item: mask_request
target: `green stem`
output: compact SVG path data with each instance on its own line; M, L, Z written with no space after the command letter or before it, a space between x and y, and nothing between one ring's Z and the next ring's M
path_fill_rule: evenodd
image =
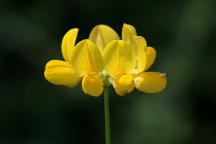
M109 106L109 86L105 86L104 91L104 105L105 119L105 132L106 144L111 144L110 128L110 121Z

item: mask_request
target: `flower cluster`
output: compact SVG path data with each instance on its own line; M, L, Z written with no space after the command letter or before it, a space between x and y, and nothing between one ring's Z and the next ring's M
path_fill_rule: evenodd
M112 84L117 94L122 96L130 92L135 88L146 93L157 93L163 90L166 86L167 81L165 73L153 72L145 72L153 63L157 54L153 47L147 46L147 43L143 36L138 36L134 27L128 24L123 24L122 31L122 40L119 36L112 28L106 25L98 25L94 27L90 33L89 38L81 41L76 44L76 41L78 33L78 29L74 28L70 30L64 35L61 48L64 61L58 60L51 60L46 65L44 75L47 80L52 83L58 85L62 85L72 87L82 81L82 88L85 93L94 96L99 96L103 91L103 85Z

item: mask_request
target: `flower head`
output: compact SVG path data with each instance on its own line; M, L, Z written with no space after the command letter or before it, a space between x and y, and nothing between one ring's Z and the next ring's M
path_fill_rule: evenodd
M56 60L52 60L47 63L46 66L44 74L46 79L50 82L57 85L74 86L82 79L82 87L84 92L93 96L99 96L103 91L103 83L100 77L100 75L103 69L103 60L101 54L94 43L91 41L87 39L81 41L77 44L75 45L76 38L78 33L78 29L74 28L67 32L63 38L62 43L62 53L65 60L65 61Z
M156 57L156 51L153 47L147 46L147 43L143 36L138 36L135 28L131 25L127 24L123 24L122 31L122 40L119 40L119 36L117 35L115 31L108 26L104 25L99 25L93 28L93 30L91 31L89 39L93 41L96 45L102 47L102 53L104 61L104 68L110 77L113 86L118 95L124 95L132 91L134 87L141 91L148 93L156 93L162 91L166 86L167 81L166 74L157 72L145 72L153 63ZM107 39L107 41L102 41L103 39ZM112 39L117 38L114 40Z
M156 52L154 48L147 46L146 40L141 36L137 36L136 29L132 26L124 23L122 30L122 41L116 32L110 27L106 25L99 25L94 27L90 33L89 38L81 41L75 45L76 39L78 32L77 28L72 29L67 32L63 38L62 43L62 53L65 61L56 60L52 60L47 63L44 74L46 79L53 84L62 85L73 87L82 79L82 88L85 93L94 96L99 96L103 91L103 83L109 79L115 90L118 95L124 95L130 92L135 88L146 93L156 93L162 91L166 86L166 76L164 73L154 72L145 72L153 63L156 56Z

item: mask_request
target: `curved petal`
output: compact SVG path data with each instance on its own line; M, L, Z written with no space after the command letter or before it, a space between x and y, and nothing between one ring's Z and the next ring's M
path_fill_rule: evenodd
M98 25L94 27L90 33L89 38L91 40L95 43L98 48L99 48L100 52L102 52L106 45L113 40L118 40L120 39L117 33L110 27L106 25Z
M132 57L131 51L129 46L125 41L119 40L115 40L111 42L106 46L106 47L103 52L104 64L105 71L111 76L114 77L117 75L120 75L132 71L135 65L135 59L136 58Z
M146 50L146 65L144 69L145 72L154 62L156 57L156 50L152 47L147 47Z
M93 96L98 96L102 94L103 90L103 83L101 79L100 80L99 75L86 75L88 76L84 76L82 82L82 88L85 93L90 95Z
M75 46L72 56L72 64L77 71L82 75L86 75L94 73L98 73L102 72L103 68L103 59L100 52L99 51L95 45L92 41L86 39L81 41Z
M121 96L125 95L125 94L130 92L134 89L134 85L133 80L134 76L131 74L123 74L125 75L121 75L118 79L113 81L113 86L117 94Z
M134 80L135 87L139 90L146 93L156 93L160 92L165 89L167 82L166 74L165 73L153 72L142 72L144 73L140 73Z
M64 35L62 42L62 47L61 45L62 49L61 47L63 57L66 61L71 62L71 58L72 52L74 48L76 40L78 33L78 28L74 28L70 30Z
M135 36L135 38L137 46L136 58L136 65L134 69L134 72L132 73L136 74L144 71L144 70L146 66L146 51L147 43L145 39L141 36Z
M124 23L122 29L122 39L128 41L126 40L130 39L131 36L136 36L137 35L135 27L131 25Z
M122 31L122 39L128 43L131 50L130 50L133 57L136 58L138 54L138 47L136 38L136 34L137 36L135 28L131 25L127 24L123 24Z
M132 47L133 50L138 46L134 47L133 46L137 45L136 44L136 38L135 38L137 34L136 35L136 31L134 27L130 25L126 24L123 24L122 31L122 40L126 41L127 42L132 45L133 48ZM134 50L137 51L137 50L138 49Z
M72 87L74 86L79 82L80 78L78 74L78 73L75 72L70 63L64 61L56 60L50 60L46 65L44 75L47 80L51 83L58 85L63 85Z

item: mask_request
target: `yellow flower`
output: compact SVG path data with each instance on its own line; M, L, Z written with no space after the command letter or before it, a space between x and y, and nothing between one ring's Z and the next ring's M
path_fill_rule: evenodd
M82 77L82 87L84 92L93 96L99 96L103 91L103 83L101 77L100 79L100 75L103 69L103 59L100 52L99 51L96 46L92 41L86 39L81 41L76 45L75 44L78 32L78 28L73 28L67 32L63 38L62 43L62 53L65 61L57 60L52 60L47 63L45 69L44 75L47 80L52 83L58 85L63 85L71 87L75 86L80 80Z
M99 96L103 91L103 85L108 83L112 84L117 94L122 96L132 91L134 87L141 91L148 93L156 93L162 91L166 86L166 76L164 73L154 72L145 72L154 62L156 55L155 49L147 46L147 42L142 36L138 36L134 27L124 23L122 30L122 41L116 32L110 27L106 25L99 25L93 28L90 33L89 38L81 41L75 45L78 32L78 28L74 28L68 31L63 38L62 43L62 54L65 61L57 60L51 60L46 65L44 75L47 80L52 83L58 85L62 85L70 87L75 86L82 78L82 88L85 93L94 96Z
M116 91L118 95L124 95L132 91L135 87L139 90L148 93L156 93L162 91L166 86L167 81L166 74L157 72L145 72L153 63L156 56L156 52L154 48L147 46L146 40L141 36L137 36L136 29L132 26L124 23L122 30L122 40L119 40L119 36L113 29L108 26L104 25L99 25L93 28L90 34L89 39L91 40L99 47L104 59L104 68L106 73L110 76L112 84Z

